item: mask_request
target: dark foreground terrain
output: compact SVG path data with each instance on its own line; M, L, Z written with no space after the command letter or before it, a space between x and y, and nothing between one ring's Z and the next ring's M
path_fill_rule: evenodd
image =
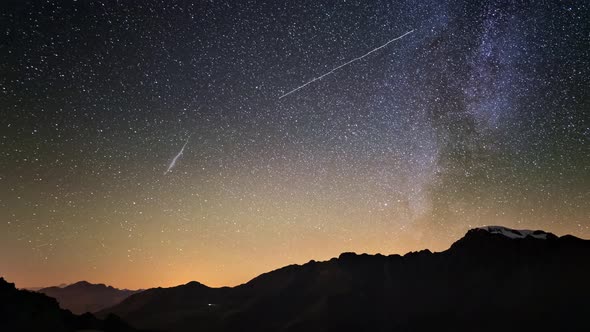
M56 300L43 294L25 290L19 290L15 288L14 284L6 282L3 278L0 278L0 331L12 332L21 331L31 332L36 331L66 332L83 330L90 331L119 332L131 332L136 330L130 327L114 315L107 315L104 320L98 319L91 314L76 315L67 310L61 309Z
M129 297L119 304L98 313L103 317L115 313L135 327L168 331L590 331L590 241L568 236L559 237L540 231L516 231L501 227L488 227L471 230L447 250L439 253L424 251L391 256L345 253L328 261L289 266L261 275L247 283L233 288L210 288L197 282L170 288L150 289Z

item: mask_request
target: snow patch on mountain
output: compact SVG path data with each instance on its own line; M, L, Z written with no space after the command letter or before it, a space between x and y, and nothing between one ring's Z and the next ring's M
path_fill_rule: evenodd
M541 239L546 240L548 233L539 230L535 231L531 230L516 230L500 226L487 226L483 227L476 228L479 229L485 230L492 234L499 234L507 237L513 239L520 239L525 238L529 236L537 239Z

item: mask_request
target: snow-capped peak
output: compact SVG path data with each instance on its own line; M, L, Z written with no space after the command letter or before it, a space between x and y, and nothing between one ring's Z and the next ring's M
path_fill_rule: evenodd
M487 226L483 227L476 228L479 229L485 230L492 234L499 234L507 237L513 239L520 239L524 238L528 236L538 239L543 239L543 240L547 239L548 233L543 231L523 230L516 230L500 226Z

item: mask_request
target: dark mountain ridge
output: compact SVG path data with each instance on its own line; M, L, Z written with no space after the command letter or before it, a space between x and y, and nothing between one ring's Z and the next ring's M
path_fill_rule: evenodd
M130 327L114 315L107 315L104 320L98 319L90 313L78 316L67 310L61 309L55 299L40 293L24 290L20 290L15 288L14 284L6 282L3 278L0 277L0 331L37 331L70 332L86 330L91 331L120 332L131 332L136 330Z
M195 282L175 287L152 289L133 295L111 308L100 311L100 316L115 312L136 327L174 331L206 330L211 331L417 331L444 330L477 331L563 330L576 331L589 326L590 304L590 241L570 236L559 237L543 231L519 231L496 226L471 230L446 251L435 253L425 250L404 255L374 255L346 253L325 262L311 261L303 265L292 265L261 275L242 285L231 288L211 288Z
M114 305L120 302L129 296L140 291L138 290L119 289L103 284L93 284L86 281L81 281L62 287L59 286L43 288L37 291L56 299L63 309L67 309L77 314L89 312L95 312Z

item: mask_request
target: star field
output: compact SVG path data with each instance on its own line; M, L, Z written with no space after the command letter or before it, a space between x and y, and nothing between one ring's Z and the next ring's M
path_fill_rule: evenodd
M344 251L398 253L421 249L443 250L472 227L491 225L544 230L590 238L589 174L590 6L583 1L488 2L456 1L118 1L8 1L0 5L0 110L0 271L19 286L44 286L85 279L130 288L168 286L196 280L212 286L235 285L276 267L333 257ZM355 58L361 58L300 89L291 91ZM369 54L374 49L412 30L409 34Z

